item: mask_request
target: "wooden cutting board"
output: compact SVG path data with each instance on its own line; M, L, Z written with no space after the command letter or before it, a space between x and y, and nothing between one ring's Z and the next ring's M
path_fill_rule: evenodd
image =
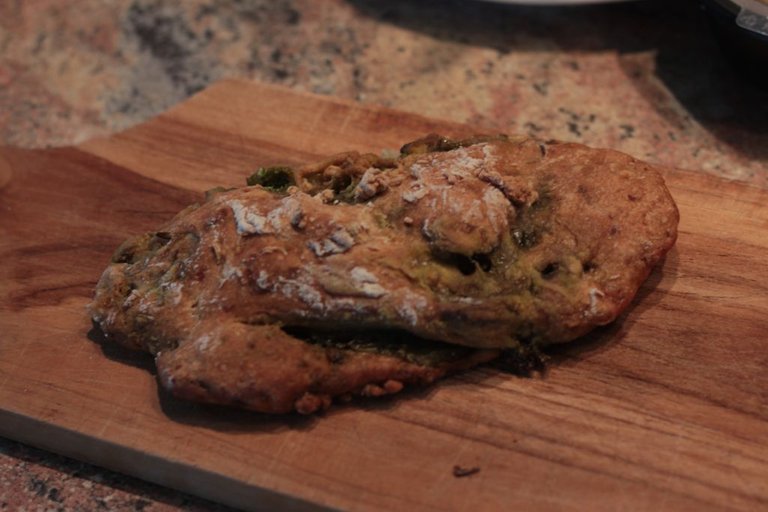
M158 391L150 358L104 344L93 334L84 308L113 249L127 237L158 226L210 187L243 185L245 176L259 164L293 164L348 149L380 151L432 131L456 135L469 132L467 127L242 81L222 82L154 120L107 139L94 140L77 147L44 150L0 149L0 435L243 508L268 510L325 507L360 510L768 510L768 192L690 172L669 170L665 176L682 213L678 245L645 284L632 308L618 322L555 354L545 377L518 378L487 368L468 372L428 389L336 408L318 417L273 417L181 403ZM480 467L480 472L462 479L452 476L453 466Z

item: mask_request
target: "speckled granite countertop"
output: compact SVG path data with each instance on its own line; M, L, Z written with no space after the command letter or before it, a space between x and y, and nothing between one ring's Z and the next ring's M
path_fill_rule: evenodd
M347 0L194 0L180 1L104 0L0 1L0 144L34 147L70 144L117 131L148 119L221 78L239 76L478 125L483 129L578 141L595 146L612 147L654 162L706 172L768 188L768 93L735 77L713 40L695 2L646 1L590 7L538 8L469 1ZM0 510L224 510L219 506L26 447L12 441L0 440Z

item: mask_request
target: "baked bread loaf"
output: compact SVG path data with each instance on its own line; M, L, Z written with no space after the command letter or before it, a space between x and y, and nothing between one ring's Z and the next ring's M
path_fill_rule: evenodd
M298 169L275 167L258 170L245 188L209 191L205 203L188 207L162 228L123 243L100 279L91 308L92 317L110 339L154 354L161 383L179 397L275 413L316 411L329 405L334 396L387 394L413 383L426 384L445 374L493 359L503 350L516 351L566 342L613 320L629 304L645 277L675 242L678 212L659 172L650 165L614 151L591 149L582 145L497 136L454 141L433 135L405 145L396 159L348 152Z

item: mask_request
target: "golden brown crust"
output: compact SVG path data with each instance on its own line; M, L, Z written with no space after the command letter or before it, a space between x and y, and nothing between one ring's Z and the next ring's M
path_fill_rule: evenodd
M628 305L643 280L675 241L678 212L658 172L649 165L613 151L592 149L576 144L544 143L530 139L480 138L459 142L432 136L405 146L400 158L392 160L349 152L297 170L286 192L273 192L259 185L212 194L203 205L188 208L158 232L145 235L123 245L99 283L91 312L104 331L122 343L155 352L162 382L179 396L271 412L310 412L327 405L332 397L352 393L374 395L399 391L403 384L429 382L451 371L494 357L500 348L566 342L612 320ZM288 333L294 328L336 330L389 329L425 340L435 340L478 348L430 362L408 360L400 355L368 353L345 346L341 361L331 361L334 348L305 342Z
M156 358L159 377L162 384L180 398L204 402L233 405L264 412L285 413L294 409L301 413L310 413L329 406L332 397L348 395L378 396L398 392L407 384L427 385L449 372L471 367L494 358L498 352L493 350L467 350L441 364L421 364L397 356L319 346L299 340L274 325L250 325L234 322L216 323L212 325L200 324L187 341L174 350L161 351Z

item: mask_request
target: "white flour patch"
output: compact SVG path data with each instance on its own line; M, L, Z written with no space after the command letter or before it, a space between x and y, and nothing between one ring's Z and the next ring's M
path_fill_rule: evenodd
M486 164L491 165L495 164L497 160L495 149L495 145L486 143L482 145L483 149L484 159Z
M414 183L410 189L402 193L401 196L403 200L410 203L414 203L421 199L427 195L428 191L425 185L421 183Z
M283 277L278 277L276 282L272 288L273 291L282 294L285 298L301 300L311 308L318 311L323 311L326 309L323 295L307 276L302 276L297 279L287 279Z
M484 301L478 299L472 297L460 296L453 299L457 302L467 304L480 304Z
M295 197L287 197L282 202L280 209L292 227L298 229L302 229L305 224L303 211L300 203Z
M377 308L374 306L367 305L356 299L344 297L337 298L330 298L327 303L329 308L332 308L337 311L346 311L358 314L376 314Z
M396 307L398 314L407 322L412 326L417 326L419 319L419 312L427 306L427 300L423 296L417 295L411 292L405 292L401 301Z
M173 305L178 305L181 301L182 295L183 283L179 282L174 282L167 285L166 289L168 294L172 297Z
M125 309L130 308L135 300L140 297L140 293L137 289L133 289L123 302L123 308Z
M419 163L413 163L410 168L410 173L412 177L416 179L420 179L423 173L426 169L426 167Z
M313 286L303 283L296 283L298 294L301 300L312 308L322 310L324 309L323 298L322 293Z
M606 297L603 291L599 289L595 288L589 288L589 307L588 314L593 316L598 313L598 298Z
M423 221L423 222L421 230L424 237L429 240L433 240L434 239L434 235L431 231L430 226L430 219L428 218Z
M268 289L270 284L269 281L269 275L265 270L260 270L256 282L257 286L261 289L264 290Z
M272 226L269 225L267 217L255 212L248 210L240 201L234 200L227 202L234 214L237 231L240 235L261 234L266 234L274 232Z
M372 167L366 170L356 188L354 192L355 199L358 201L365 201L383 192L387 189L387 185L381 180L381 171Z
M214 349L220 345L220 339L216 336L207 333L200 336L200 337L195 340L195 346L199 352L206 352Z
M459 177L464 178L468 178L473 176L488 164L486 160L486 149L489 145L484 143L475 146L459 148L449 153L451 157L444 160L439 169L447 179ZM478 157L474 156L470 153L470 149L476 150L478 146L482 147L483 157Z
M242 271L239 267L233 266L226 262L222 267L221 276L219 283L219 287L223 286L225 282L229 280L234 278L239 280L243 276Z
M282 208L273 209L267 216L267 221L271 229L270 232L279 232L283 229L285 221L285 213Z
M507 229L507 219L510 212L511 206L502 192L493 187L489 186L483 194L482 201L486 209L488 219L494 232L498 232Z
M329 255L343 253L347 251L356 244L352 235L345 228L339 228L331 234L328 238L318 241L316 240L308 242L307 246L319 257L323 257Z
M360 291L364 296L372 298L377 298L387 294L388 291L380 285L376 276L366 269L358 266L353 268L350 274L353 283L356 289Z
M355 243L353 236L345 229L341 228L338 229L331 235L330 240L332 241L341 248L345 250L345 251L351 248Z
M446 152L426 155L424 159L412 164L410 168L410 173L412 177L419 180L427 177L426 175L435 175L439 173L449 184L453 184L458 180L475 177L482 171L488 170L497 160L493 144L480 143L466 147L462 147Z

